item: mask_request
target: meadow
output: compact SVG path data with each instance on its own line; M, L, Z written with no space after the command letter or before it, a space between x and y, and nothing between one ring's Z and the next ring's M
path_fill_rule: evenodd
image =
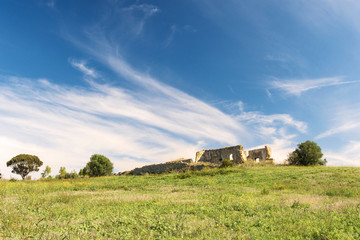
M350 167L309 167L244 165L230 168L216 169L207 169L203 171L165 174L161 175L119 176L62 180L16 181L0 180L0 239L360 239L360 168Z

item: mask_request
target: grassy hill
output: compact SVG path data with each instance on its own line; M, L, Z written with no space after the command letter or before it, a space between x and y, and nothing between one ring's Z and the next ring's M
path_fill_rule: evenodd
M0 181L0 239L182 239L360 239L360 168L342 167L301 167L279 166L239 166L234 168L205 170L200 172L175 173L166 175L122 176L68 180L34 181Z

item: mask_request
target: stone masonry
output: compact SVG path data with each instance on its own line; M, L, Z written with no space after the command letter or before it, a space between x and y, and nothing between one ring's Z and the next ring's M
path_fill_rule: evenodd
M247 158L256 161L258 160L259 162L264 161L274 161L274 160L271 156L271 148L267 146L266 146L263 148L259 149L249 150L249 154Z
M246 153L244 150L242 145L237 145L235 146L222 148L218 149L202 150L197 152L196 154L195 163L200 162L207 162L217 164L221 164L223 160L228 159L232 161L237 164L243 163L247 160L246 157Z

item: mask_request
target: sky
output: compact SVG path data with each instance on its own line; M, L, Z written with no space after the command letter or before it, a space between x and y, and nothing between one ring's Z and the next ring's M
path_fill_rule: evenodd
M245 0L241 1L193 0L170 1L162 0L77 0L5 0L0 2L0 171L5 178L18 178L5 163L20 153L36 155L44 162L40 172L31 174L36 179L47 164L52 168L52 175L56 175L62 165L69 171L83 169L92 154L104 154L114 163L115 173L137 167L182 158L194 158L196 151L240 144L247 150L270 145L276 163L282 163L298 144L307 140L315 141L320 146L329 166L360 166L360 20L360 2L356 0L319 0L315 1L295 0Z

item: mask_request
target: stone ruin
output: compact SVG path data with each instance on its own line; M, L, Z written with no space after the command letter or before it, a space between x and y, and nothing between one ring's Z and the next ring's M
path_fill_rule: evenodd
M240 164L248 161L265 162L274 163L274 160L271 156L271 148L267 146L263 148L250 150L248 156L244 150L242 145L235 145L237 146L226 147L218 149L203 150L196 152L195 162L191 159L186 159L182 158L164 163L159 164L155 164L144 166L140 168L136 168L132 171L121 173L119 174L131 174L135 175L150 174L154 174L165 173L173 171L197 170L201 170L205 167L215 167L221 165L223 160L227 159L234 162L236 164Z
M227 159L233 161L237 164L243 163L247 160L246 157L246 153L241 145L237 145L235 146L222 148L218 149L204 150L198 151L196 154L195 162L207 162L217 164L221 164L223 160Z
M271 148L267 146L263 147L265 148L250 150L248 156L244 150L242 145L237 145L235 146L222 148L218 149L202 150L196 153L195 163L202 162L207 162L217 164L221 164L224 159L232 160L236 164L240 164L245 162L249 160L261 162L266 161L273 163L274 161L271 155Z
M257 162L268 161L274 162L274 160L271 156L271 148L267 146L263 147L265 148L250 150L249 149L249 154L247 158L248 160L252 160Z

